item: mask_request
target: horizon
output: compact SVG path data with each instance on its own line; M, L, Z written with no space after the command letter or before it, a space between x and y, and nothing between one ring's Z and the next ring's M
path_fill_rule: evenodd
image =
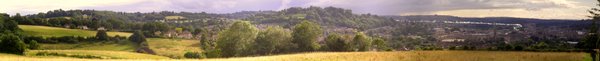
M56 0L45 0L41 1L33 0L4 0L4 2L0 2L0 7L6 7L6 9L0 9L0 13L5 13L13 15L19 13L22 15L35 14L59 9L68 10L82 9L83 10L102 10L120 12L126 12L130 13L137 12L158 12L162 11L185 12L201 12L222 14L227 13L232 13L244 11L277 11L292 7L308 7L312 6L321 7L337 7L352 10L353 13L360 14L391 15L405 16L408 15L447 15L461 17L476 17L480 18L489 17L508 17L525 18L548 19L571 19L576 20L585 19L589 19L587 10L594 6L595 2L584 0L463 0L457 1L435 0L379 0L369 1L347 0L265 0L221 0L217 1L207 0L112 0L108 1L102 0L60 0L62 3L53 3L58 1ZM32 4L24 4L28 2Z

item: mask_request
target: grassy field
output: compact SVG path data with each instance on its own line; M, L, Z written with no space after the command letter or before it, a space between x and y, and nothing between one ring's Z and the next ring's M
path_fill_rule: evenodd
M178 39L172 39L154 38L148 38L147 41L149 45L150 48L156 52L157 52L158 55L171 57L172 58L185 58L182 56L186 53L185 52L191 51L195 51L199 52L202 51L199 47L199 41L197 40Z
M396 52L321 52L305 53L293 54L277 55L269 56L247 57L221 58L207 59L149 59L107 59L113 61L128 61L132 60L153 61L171 61L169 60L178 61L585 61L589 58L586 53L579 53L557 52L522 52L500 51L400 51ZM61 58L52 59L46 58L39 58L26 56L26 57L14 55L5 55L0 54L0 59L6 59L10 61L35 61L41 59L49 60L70 61L78 61L82 60L89 61L101 61L106 59L83 59Z
M201 51L198 46L199 42L196 40L174 39L154 38L147 38L148 42L151 48L152 49L156 51L154 52L158 52L158 55L171 57L174 58L183 58L183 54L188 51ZM41 50L92 50L113 51L125 51L129 52L134 50L135 49L130 42L126 41L120 41L118 42L84 42L73 44L64 43L52 44L41 44ZM96 32L96 31L73 29L43 26L27 25L19 25L19 27L23 29L25 34L41 36L48 37L73 36L95 36ZM111 36L119 35L120 36L127 36L131 35L131 33L123 32L109 32L107 33Z
M25 34L32 35L48 37L56 36L54 37L65 36L95 36L96 32L96 31L85 30L75 29L71 29L55 27L42 26L28 25L19 25L20 28L23 29ZM120 32L107 32L109 36L113 36L117 35L122 36L130 36L131 34L132 33Z
M184 52L193 51L201 52L202 50L198 47L199 45L199 41L195 40L179 39L174 39L154 38L148 38L147 41L151 49L158 53L157 54L157 55L170 57L173 58L183 58ZM129 52L134 50L135 49L130 42L126 41L121 41L123 42L99 42L95 43L85 42L74 44L63 43L55 44L41 44L41 50L93 50L114 51L125 51Z
M116 51L134 51L135 48L133 46L129 41L122 41L116 42L112 41L110 42L93 42L95 43L89 42L82 42L75 44L64 43L52 44L46 44L42 43L40 46L40 49L43 50L99 50Z

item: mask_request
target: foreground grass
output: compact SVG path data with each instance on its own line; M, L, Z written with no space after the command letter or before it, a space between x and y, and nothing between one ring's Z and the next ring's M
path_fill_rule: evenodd
M96 32L96 31L85 30L75 29L71 29L55 27L42 26L28 25L19 25L19 27L23 30L25 34L39 36L48 37L52 37L69 36L95 36ZM109 36L114 36L116 35L123 36L127 37L131 35L133 33L121 32L107 32Z
M129 61L133 60L140 61L582 61L586 58L589 58L586 53L580 53L558 52L523 52L501 51L399 51L397 52L319 52L305 53L293 54L277 55L269 56L247 57L221 58L207 59L182 59L184 60L178 59L109 59L109 61ZM0 59L4 60L15 61L34 61L42 59L46 61L48 60L55 61L103 61L103 59L81 59L59 58L54 59L44 58L23 57L28 59L17 59L22 57L13 55L9 55L8 59L0 54Z
M587 53L578 53L556 52L524 52L490 51L403 51L401 52L338 52L334 53L328 52L320 52L300 54L280 55L271 56L251 57L232 58L210 59L206 60L213 61L583 61L587 57Z

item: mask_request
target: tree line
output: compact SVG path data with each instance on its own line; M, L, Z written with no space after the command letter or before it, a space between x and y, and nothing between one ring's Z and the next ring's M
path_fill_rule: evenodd
M392 50L384 43L386 42L383 38L372 37L368 36L361 32L359 32L355 35L349 35L331 34L323 38L323 31L320 25L310 21L303 21L297 24L290 30L284 28L279 26L267 26L264 30L259 30L256 26L252 25L250 21L236 21L228 28L218 33L216 40L201 40L202 48L205 51L201 53L195 52L189 52L186 57L190 56L191 57L203 56L208 58L221 57L235 57L246 56L267 55L289 53L305 52L324 51L361 51L384 50ZM320 39L324 39L323 41L319 41Z

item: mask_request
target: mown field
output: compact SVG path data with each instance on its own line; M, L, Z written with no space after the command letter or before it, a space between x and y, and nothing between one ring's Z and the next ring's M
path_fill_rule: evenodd
M398 51L396 52L317 52L307 53L289 54L268 56L248 57L221 58L207 59L85 59L63 58L57 58L55 59L47 57L37 57L21 56L6 54L0 54L0 58L5 59L11 61L35 61L41 59L46 60L75 61L83 60L88 61L101 61L105 60L114 61L128 61L132 60L153 61L167 61L171 60L176 61L583 61L590 60L586 53L580 53L558 52L521 52L499 51Z
M55 27L42 26L28 25L19 25L19 27L23 30L24 30L25 35L26 34L38 36L49 37L71 36L95 36L96 32L97 31L83 30L75 29L71 29ZM126 37L131 35L133 33L121 32L107 32L109 36L115 36L117 35L122 36L126 36Z

